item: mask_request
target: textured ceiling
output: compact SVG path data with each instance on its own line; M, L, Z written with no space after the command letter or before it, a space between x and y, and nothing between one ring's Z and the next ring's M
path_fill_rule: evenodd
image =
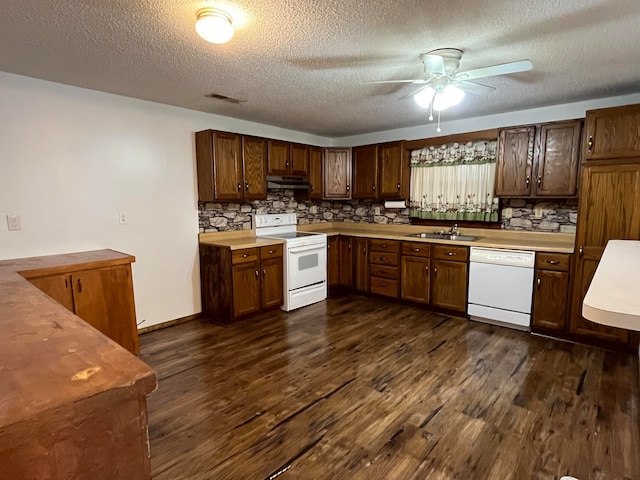
M330 137L335 137L425 124L427 115L410 99L400 99L415 87L404 84L370 85L360 81L411 78L423 75L419 54L436 48L455 47L464 51L459 71L529 58L535 67L532 71L480 81L498 89L487 97L468 95L461 104L444 112L443 118L449 120L630 93L640 92L640 0L366 0L241 0L235 1L137 0L3 0L0 21L0 70L132 97L259 122ZM194 28L195 12L204 6L223 7L234 17L236 36L226 45L209 44L197 36ZM204 96L211 92L243 100L238 105Z

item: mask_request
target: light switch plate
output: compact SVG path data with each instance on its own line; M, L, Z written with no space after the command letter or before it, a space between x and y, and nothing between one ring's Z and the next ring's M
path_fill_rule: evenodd
M8 230L11 231L22 231L21 216L17 214L9 214L6 216L7 220Z

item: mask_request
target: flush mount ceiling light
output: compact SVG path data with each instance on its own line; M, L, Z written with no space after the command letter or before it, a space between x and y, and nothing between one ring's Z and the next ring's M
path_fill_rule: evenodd
M197 11L196 32L204 39L209 42L219 44L228 42L234 36L234 30L231 16L222 10L214 8L204 8Z

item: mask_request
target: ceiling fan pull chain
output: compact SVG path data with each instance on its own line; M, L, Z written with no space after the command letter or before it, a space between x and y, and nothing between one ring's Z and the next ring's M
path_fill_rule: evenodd
M433 97L430 103L430 110L429 121L433 121ZM434 96L435 98L435 95Z
M438 133L441 132L440 123L440 111L438 111L437 128L436 130Z

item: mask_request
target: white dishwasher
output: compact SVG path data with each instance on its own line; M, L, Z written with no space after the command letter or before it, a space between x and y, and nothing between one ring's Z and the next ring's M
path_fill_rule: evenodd
M535 258L535 252L477 247L470 247L470 254L468 305L467 312L472 320L482 321L524 330L530 330L530 319L531 315Z

